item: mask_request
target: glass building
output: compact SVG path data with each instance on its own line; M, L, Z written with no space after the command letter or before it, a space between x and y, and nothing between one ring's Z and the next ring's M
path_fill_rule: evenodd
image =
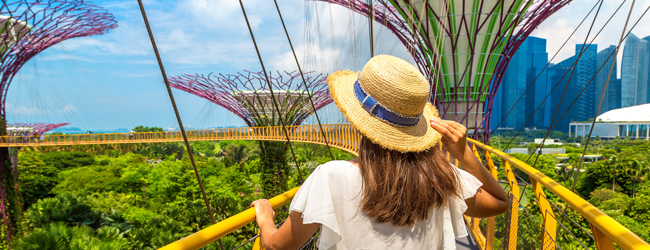
M648 85L648 72L650 68L650 51L648 38L644 39L640 39L633 34L630 34L626 41L623 53L621 72L621 107L626 107L648 103L649 92Z
M536 126L541 128L545 114L541 109L526 125L526 120L530 117L535 109L542 101L549 88L548 81L547 70L542 71L548 62L548 55L546 51L546 39L531 36L526 39L511 59L494 101L492 115L492 126L496 126L505 116L505 119L499 127L519 128L523 126L530 127ZM525 90L532 84L534 84L528 92L524 95ZM520 97L523 98L517 103Z
M599 111L599 115L610 110L620 108L620 93L621 89L620 82L617 78L617 65L615 51L616 53L616 46L612 45L609 47L604 49L597 54L597 66L600 70L596 76L594 98L595 96L594 105L594 111L598 110L601 95L603 99ZM607 83L609 77L609 85ZM605 86L608 89L605 91ZM610 74L610 69L611 71L611 77Z
M596 99L594 94L595 90L596 72L598 70L597 63L597 45L593 44L588 46L581 44L577 44L575 50L577 54L555 65L549 69L549 74L550 84L554 85L558 85L551 95L551 104L550 111L551 119L556 116L552 124L557 124L554 130L561 131L569 131L569 122L578 121L586 121L594 117L595 112L594 105ZM582 54L578 62L575 62L579 54Z

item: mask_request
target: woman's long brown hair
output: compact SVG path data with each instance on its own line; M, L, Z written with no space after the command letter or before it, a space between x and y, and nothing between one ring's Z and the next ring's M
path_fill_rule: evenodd
M391 222L394 226L412 225L417 221L427 219L431 207L441 207L450 196L459 196L459 185L456 173L452 166L444 156L438 145L427 150L419 152L404 153L384 148L363 137L360 144L359 161L363 182L363 191L360 205L363 212L380 223Z

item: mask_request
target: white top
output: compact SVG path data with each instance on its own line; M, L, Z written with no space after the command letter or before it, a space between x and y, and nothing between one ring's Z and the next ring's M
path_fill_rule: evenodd
M639 121L644 122L650 121L650 103L648 104L644 104L616 109L608 111L602 114L596 118L596 122L620 122Z
M473 197L482 183L472 175L460 169L454 168L458 170L461 197L450 197L448 201L438 208L431 208L427 221L419 221L413 226L406 226L396 227L389 223L377 223L362 212L359 205L361 200L362 176L359 168L346 161L331 161L316 168L297 192L290 206L290 211L302 212L303 224L321 223L321 233L318 245L320 249L350 250L355 249L456 249L455 238L467 236L467 230L462 216L467 208L464 200Z

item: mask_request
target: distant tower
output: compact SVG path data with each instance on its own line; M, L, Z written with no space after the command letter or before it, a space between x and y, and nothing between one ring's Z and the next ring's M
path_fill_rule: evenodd
M630 34L626 41L623 52L621 72L621 108L643 104L650 102L648 99L649 88L648 86L650 78L649 72L650 66L650 43L648 40L638 38L635 34Z
M602 65L602 68L596 76L595 82L594 103L594 113L597 109L600 102L600 98L605 90L605 85L607 85L607 89L601 106L598 115L600 115L610 110L616 109L620 108L620 95L621 91L620 80L617 76L617 65L616 56L612 54L616 52L616 45L612 45L597 53L597 60L596 67L600 68ZM612 66L612 64L614 69L610 75L609 70ZM606 83L609 77L609 84Z
M99 7L75 0L18 0L16 1L2 1L0 8L0 136L6 135L6 120L5 103L9 86L14 77L26 62L44 50L70 38L104 34L109 30L118 27L111 13ZM0 148L0 197L0 208L3 212L5 227L7 231L7 241L13 235L16 228L16 219L14 214L19 213L19 209L16 203L17 198L10 187L14 185L13 181L12 172L9 167L8 148Z
M495 94L509 61L521 44L540 23L572 0L550 0L540 1L536 0L472 1L457 0L435 1L399 1L376 0L372 12L366 0L318 0L340 5L366 16L374 16L375 21L385 26L395 34L409 51L420 70L429 80L432 86L432 99L446 119L455 120L474 130L476 136L484 127L488 128ZM487 137L489 131L485 131Z
M286 126L299 125L309 116L317 110L332 102L327 83L325 77L320 75L314 76L307 74L305 76L307 86L305 90L300 73L289 72L269 74L273 92L272 96L263 72L247 72L231 75L183 75L170 78L171 86L208 100L232 112L243 119L249 127L279 126L282 124L272 99L274 97ZM288 167L286 153L288 144L284 141L258 141L261 152L263 197L272 197L287 190ZM311 92L315 110L312 108L307 91Z

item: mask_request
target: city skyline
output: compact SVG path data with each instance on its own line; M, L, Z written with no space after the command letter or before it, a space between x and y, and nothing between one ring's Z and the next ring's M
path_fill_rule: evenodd
M599 44L575 44L574 55L556 64L549 63L545 38L529 37L522 45L518 52L513 56L495 101L494 115L492 124L497 124L502 120L498 128L518 128L525 127L548 128L552 126L554 130L568 131L570 122L587 121L595 117L596 111L600 115L610 110L650 103L650 77L648 76L650 68L650 36L642 39L631 32L624 45L619 51L623 59L621 63L621 78L618 77L618 61L614 55L616 49L616 45L603 45L599 51ZM548 64L549 68L543 72L541 70ZM550 100L542 103L548 94ZM527 88L531 89L524 94Z

